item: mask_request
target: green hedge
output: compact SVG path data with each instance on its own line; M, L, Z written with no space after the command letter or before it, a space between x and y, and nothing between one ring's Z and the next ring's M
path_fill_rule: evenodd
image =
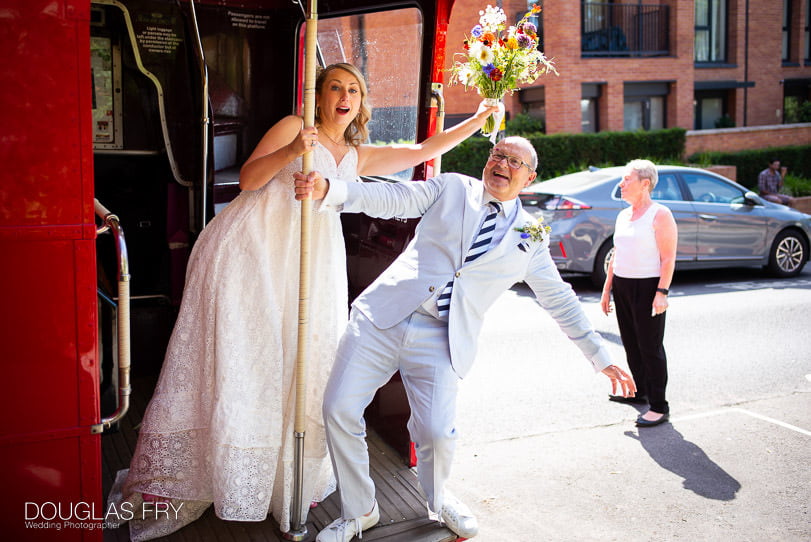
M590 165L598 166L623 165L633 159L647 158L659 163L677 163L684 154L686 131L680 127L662 130L627 132L602 132L594 134L519 134L530 140L538 153L539 161L539 179L548 179L564 173L586 168ZM488 139L476 136L465 141L442 157L442 169L479 177L486 162L488 153L492 146Z
M737 182L749 188L757 188L757 179L760 172L765 169L773 158L779 159L782 166L786 166L791 175L811 180L811 144L803 146L775 147L755 150L732 152L707 152L697 153L687 158L690 162L704 165L713 164L736 166Z

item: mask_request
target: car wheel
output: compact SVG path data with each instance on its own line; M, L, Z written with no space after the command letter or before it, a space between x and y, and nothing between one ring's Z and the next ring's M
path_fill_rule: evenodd
M805 240L800 233L791 230L787 230L779 233L774 240L770 252L768 268L771 274L780 277L792 277L799 274L808 258L808 248Z
M592 282L597 288L602 288L605 282L608 266L614 251L613 239L609 238L599 249L595 258L593 271L591 275Z

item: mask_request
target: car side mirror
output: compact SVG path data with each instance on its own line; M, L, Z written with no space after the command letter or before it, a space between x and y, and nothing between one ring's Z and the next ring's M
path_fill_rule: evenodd
M751 191L747 191L744 196L744 203L751 206L758 205L762 205L763 203L762 199L755 192Z

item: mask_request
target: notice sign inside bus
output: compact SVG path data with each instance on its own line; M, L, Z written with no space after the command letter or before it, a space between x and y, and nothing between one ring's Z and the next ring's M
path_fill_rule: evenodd
M119 48L113 46L110 38L104 37L91 36L91 52L92 94L93 138L94 146L98 148L117 149L123 148L121 137L121 105Z

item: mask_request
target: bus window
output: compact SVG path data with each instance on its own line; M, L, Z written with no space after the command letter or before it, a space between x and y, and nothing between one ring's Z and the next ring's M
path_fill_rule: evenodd
M369 124L371 144L412 143L416 141L419 94L421 49L423 29L422 14L416 7L381 12L324 19L318 21L318 42L325 65L341 62L348 62L356 66L365 77L369 88L369 100L372 111L372 118ZM399 179L408 180L412 178L413 168L394 175ZM410 51L408 55L402 55L404 46Z

